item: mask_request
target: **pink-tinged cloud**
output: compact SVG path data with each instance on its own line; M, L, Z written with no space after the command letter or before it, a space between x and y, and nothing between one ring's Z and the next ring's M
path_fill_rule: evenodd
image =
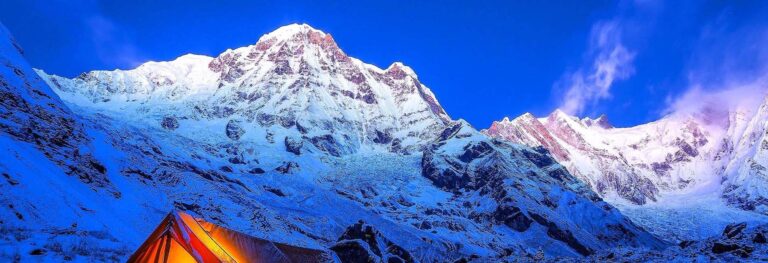
M701 86L697 85L690 88L680 96L673 99L668 99L668 107L663 113L666 115L677 115L685 117L694 117L702 121L707 124L725 127L728 125L729 112L736 110L748 114L752 114L757 107L763 102L766 96L766 88L768 84L768 78L762 78L750 83L731 85L725 88L710 90L706 90Z
M694 116L709 122L716 120L715 115L727 118L728 113L735 110L749 114L766 101L768 94L768 28L749 26L735 30L733 34L720 37L715 43L709 43L695 52L692 57L690 69L688 71L688 88L678 95L670 95L667 99L667 107L661 114L672 115ZM719 30L715 25L704 31L701 42L706 42L712 31ZM719 123L728 122L720 118Z

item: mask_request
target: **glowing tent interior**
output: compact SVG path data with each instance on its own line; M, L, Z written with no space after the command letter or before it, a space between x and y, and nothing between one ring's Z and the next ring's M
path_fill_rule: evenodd
M324 251L291 246L257 238L216 225L182 212L171 212L161 223L148 238L129 259L128 262L238 262L328 262L333 261L332 256Z

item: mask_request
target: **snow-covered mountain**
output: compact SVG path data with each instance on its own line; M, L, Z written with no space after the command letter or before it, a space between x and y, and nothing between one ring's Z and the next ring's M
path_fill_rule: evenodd
M413 71L398 62L383 70L346 56L328 35L305 25L289 25L263 37L253 46L226 51L216 58L188 55L171 62L151 62L129 71L95 71L71 80L41 73L44 81L30 68L4 28L0 40L2 101L0 110L0 135L3 157L0 161L0 201L6 209L0 210L0 258L11 261L48 260L116 261L127 258L170 209L180 209L235 230L278 242L330 251L346 256L364 253L379 260L396 256L409 262L440 262L462 258L495 261L507 258L576 257L615 247L663 248L666 244L634 224L542 151L490 139L464 122L450 119L429 89L421 84ZM391 252L362 245L370 236L354 234L364 225Z
M306 25L289 25L263 36L255 45L225 51L215 58L196 55L186 55L169 62L151 62L129 71L95 71L83 74L74 79L43 75L65 100L80 106L98 109L104 112L170 129L183 136L200 140L215 141L227 138L267 144L286 138L285 146L298 153L304 148L311 151L322 151L337 156L353 153L361 149L382 148L394 152L410 153L420 149L426 141L432 140L450 119L430 90L419 81L416 74L408 67L398 62L384 70L346 55L337 45L331 36Z
M652 202L674 202L686 196L714 195L723 197L728 204L746 210L768 214L768 179L765 175L768 158L765 154L768 144L766 134L768 130L768 96L759 107L750 107L743 105L727 108L711 105L693 113L674 113L657 121L629 128L613 128L604 116L594 120L588 118L580 119L557 110L545 118L537 118L530 114L525 114L512 120L506 119L493 123L484 133L493 137L534 147L540 146L546 149L575 176L589 183L594 190L609 200L626 200L640 205Z

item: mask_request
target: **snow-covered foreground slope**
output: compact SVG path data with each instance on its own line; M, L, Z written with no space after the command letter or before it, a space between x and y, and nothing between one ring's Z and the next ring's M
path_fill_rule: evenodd
M15 43L6 29L0 24L0 151L3 155L0 159L0 204L4 207L0 211L0 259L24 259L30 254L46 254L48 250L57 254L57 260L72 258L79 253L87 253L95 260L116 260L131 250L131 244L142 238L140 233L125 229L140 229L148 214L144 212L143 203L132 200L138 192L131 193L119 190L124 183L121 177L115 177L104 157L108 156L110 149L94 140L90 132L37 75L22 57L22 51Z
M663 251L621 248L609 251L607 250L591 256L583 261L594 262L657 262L662 263L673 262L768 262L768 225L759 225L747 223L735 223L728 225L714 236L700 240L690 240L684 241ZM563 259L562 262L572 262L572 259Z
M422 262L444 262L464 257L493 262L505 258L532 258L537 255L579 257L614 247L663 248L665 244L628 220L547 155L527 147L491 140L462 121L451 121L432 94L407 67L397 63L384 71L345 56L328 35L304 25L293 25L264 36L256 45L227 52L216 58L185 56L173 62L151 62L131 71L93 72L72 80L44 75L68 106L27 65L5 29L0 37L2 103L0 109L0 141L4 158L0 159L0 214L0 260L113 261L126 259L170 209L181 209L231 229L278 242L326 250L332 247L340 255L357 255L358 251L380 259L396 256ZM403 248L373 255L373 249L361 249L357 228L372 226L387 248Z

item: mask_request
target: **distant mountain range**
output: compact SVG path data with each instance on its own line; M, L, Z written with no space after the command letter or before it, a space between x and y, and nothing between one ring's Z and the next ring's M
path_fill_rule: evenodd
M678 199L683 196L712 195L721 196L728 205L768 215L768 154L768 97L764 94L754 94L764 98L763 103L754 107L738 106L731 108L723 108L717 105L704 108L701 112L682 114L672 114L657 121L629 128L614 128L608 121L606 116L593 119L570 116L558 110L543 118L537 118L530 114L525 114L512 120L506 119L492 124L484 133L492 137L530 146L545 148L576 177L588 183L594 191L606 198L626 200L641 205L650 202L666 203L669 196Z

